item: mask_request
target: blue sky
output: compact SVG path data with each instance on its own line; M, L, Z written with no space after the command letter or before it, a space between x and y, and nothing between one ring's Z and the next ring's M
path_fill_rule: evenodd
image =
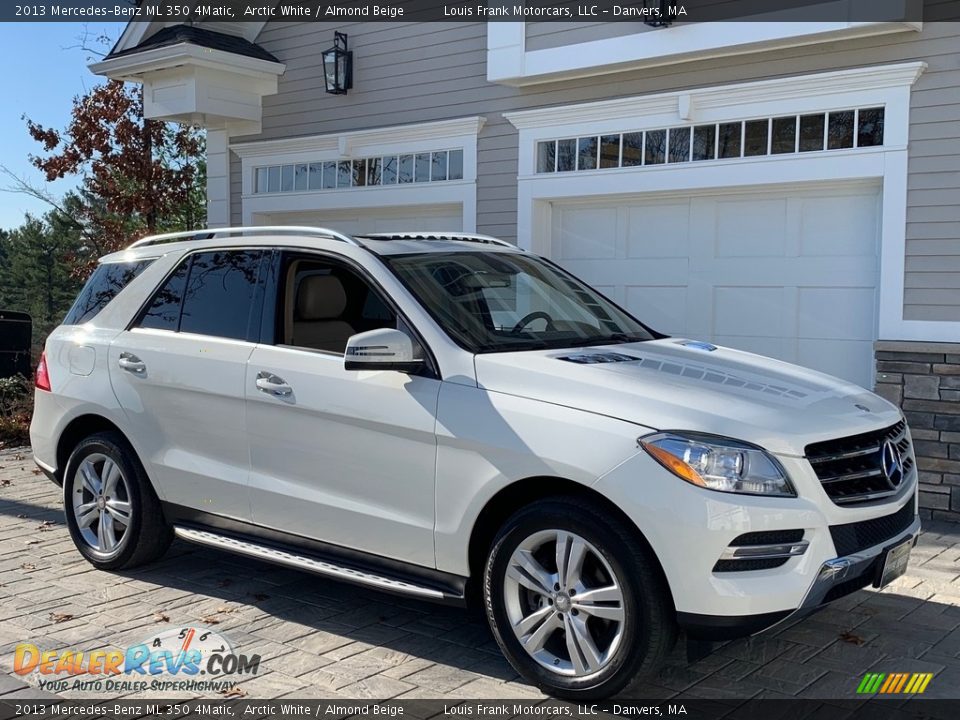
M86 68L90 54L85 50L75 47L84 31L82 23L40 23L0 23L0 60L4 69L0 83L4 98L0 108L0 164L39 185L45 185L43 175L29 163L28 155L41 153L42 147L28 135L22 114L44 125L62 129L68 121L73 97L101 81ZM38 215L50 208L45 203L21 194L0 192L0 228L8 229L20 225L26 212ZM121 24L90 25L86 28L91 37L104 32L115 39L123 29ZM59 197L77 183L72 180L65 179L47 187ZM11 183L7 177L0 177L0 188L9 187Z

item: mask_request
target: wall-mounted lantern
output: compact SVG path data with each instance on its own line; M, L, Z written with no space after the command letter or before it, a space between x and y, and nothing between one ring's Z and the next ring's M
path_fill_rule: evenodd
M333 47L322 53L325 87L327 93L334 94L347 94L348 90L352 88L352 51L348 51L348 38L346 33L335 32L335 42Z

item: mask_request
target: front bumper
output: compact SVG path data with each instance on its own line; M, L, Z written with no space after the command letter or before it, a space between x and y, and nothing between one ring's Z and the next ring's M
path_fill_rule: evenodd
M887 550L909 540L916 544L921 528L920 517L915 517L913 522L907 530L890 540L854 554L825 561L821 566L814 581L797 609L737 617L678 612L678 622L690 637L705 640L726 640L758 633L790 620L805 617L831 602L870 585L878 586Z
M915 469L905 481L901 492L886 501L853 506L838 506L829 499L809 464L802 458L780 457L799 495L788 498L726 494L695 487L675 477L642 451L600 479L594 487L623 510L643 534L663 568L681 626L702 637L731 637L753 634L874 582L874 565L887 547L919 532L916 508L917 475ZM742 545L757 545L781 555L780 559L730 562Z

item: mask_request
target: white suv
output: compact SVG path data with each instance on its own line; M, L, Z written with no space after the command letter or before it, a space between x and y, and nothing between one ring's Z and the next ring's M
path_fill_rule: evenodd
M898 408L858 386L780 361L655 332L551 262L493 238L463 234L382 234L351 237L319 228L242 228L150 237L102 260L65 320L49 337L40 366L31 436L37 464L63 487L67 524L79 551L98 569L126 568L156 559L174 537L396 593L445 603L480 598L503 653L523 676L551 694L569 698L610 696L657 667L683 628L693 638L730 638L760 631L867 585L881 586L904 571L919 529L916 507L917 475L908 427Z

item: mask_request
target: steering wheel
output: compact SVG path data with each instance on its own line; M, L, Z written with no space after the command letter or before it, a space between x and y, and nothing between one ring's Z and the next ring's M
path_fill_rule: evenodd
M510 332L515 335L532 322L538 319L544 319L546 322L546 330L555 330L552 317L544 311L535 311L529 313L517 322Z

